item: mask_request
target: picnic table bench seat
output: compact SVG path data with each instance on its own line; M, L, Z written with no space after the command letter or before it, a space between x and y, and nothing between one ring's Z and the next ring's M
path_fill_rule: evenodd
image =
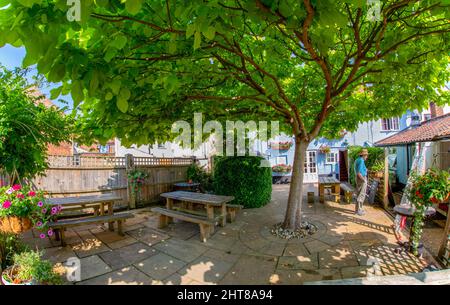
M158 207L151 208L152 212L160 214L159 228L163 228L168 225L172 218L174 218L189 222L198 224L200 228L200 236L202 241L206 242L207 239L214 230L214 226L217 221L209 219L205 216L195 215L191 213L188 213L176 210Z
M64 237L64 231L66 228L100 223L110 223L117 222L117 229L119 235L123 236L123 229L122 225L124 220L135 217L132 214L127 212L125 213L116 213L118 214L100 216L79 218L77 219L69 219L59 220L56 222L52 222L47 224L49 228L51 228L55 230L57 240L60 240L62 246L65 246Z
M350 184L346 182L342 183L341 184L341 191L343 191L345 202L348 204L352 203L353 197L353 195L356 191L356 189Z

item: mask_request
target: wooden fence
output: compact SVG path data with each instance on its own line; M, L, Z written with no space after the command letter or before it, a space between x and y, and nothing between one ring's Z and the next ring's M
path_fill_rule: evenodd
M191 158L156 158L134 157L129 154L125 157L55 156L48 156L49 167L43 175L32 180L33 184L39 189L46 191L52 197L64 197L100 194L106 192L112 192L120 196L124 199L120 204L135 208L135 199L130 189L127 176L130 170L139 169L148 175L137 199L137 203L148 203L160 200L159 194L170 191L174 183L186 180L187 167L195 161ZM0 183L8 181L8 177L0 174Z

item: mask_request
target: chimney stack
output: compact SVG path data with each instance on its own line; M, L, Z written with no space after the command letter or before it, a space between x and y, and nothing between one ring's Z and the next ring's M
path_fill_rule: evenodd
M430 102L429 106L430 106L431 119L436 117L441 116L445 113L443 113L443 108L438 106L433 102Z

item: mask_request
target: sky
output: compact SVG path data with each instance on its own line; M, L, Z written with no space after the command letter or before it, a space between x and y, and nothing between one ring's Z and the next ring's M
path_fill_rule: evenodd
M0 49L0 64L4 66L10 70L22 66L22 61L25 56L25 50L22 46L21 48L16 48L8 44L1 48ZM61 96L56 100L52 100L57 107L69 106L70 108L73 103L71 98L69 94L69 96ZM53 83L46 86L40 88L42 93L48 98L50 99L50 90L59 86ZM30 82L32 76L37 75L37 69L33 66L29 76ZM64 104L59 102L59 99L65 100L69 105Z

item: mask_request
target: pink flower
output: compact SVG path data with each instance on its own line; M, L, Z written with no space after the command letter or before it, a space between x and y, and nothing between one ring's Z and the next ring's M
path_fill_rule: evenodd
M38 236L42 239L43 239L47 236L46 235L42 233Z
M30 191L28 194L28 196L32 197L36 196L36 193L34 191Z
M62 205L58 205L57 208L59 213L62 209Z
M40 221L38 221L36 224L37 227L40 227L44 224Z
M53 231L51 228L50 230L48 230L47 234L49 235L47 236L52 236L53 235Z
M44 214L45 214L47 213L47 209L45 207L44 210L43 208L41 212Z
M42 201L40 201L37 203L38 207L43 207L43 205L44 205Z
M56 207L53 207L51 210L51 215L53 215L57 213L58 211Z
M24 199L25 196L21 193L19 193L18 195L17 193L17 198L22 199Z
M6 192L7 194L11 194L15 191L14 190L13 188L9 188Z
M12 201L5 201L3 204L3 208L7 209L8 208L10 207L12 203L10 202Z
M20 184L15 184L17 185L13 185L12 188L12 189L16 191L21 190L21 188L22 188Z

